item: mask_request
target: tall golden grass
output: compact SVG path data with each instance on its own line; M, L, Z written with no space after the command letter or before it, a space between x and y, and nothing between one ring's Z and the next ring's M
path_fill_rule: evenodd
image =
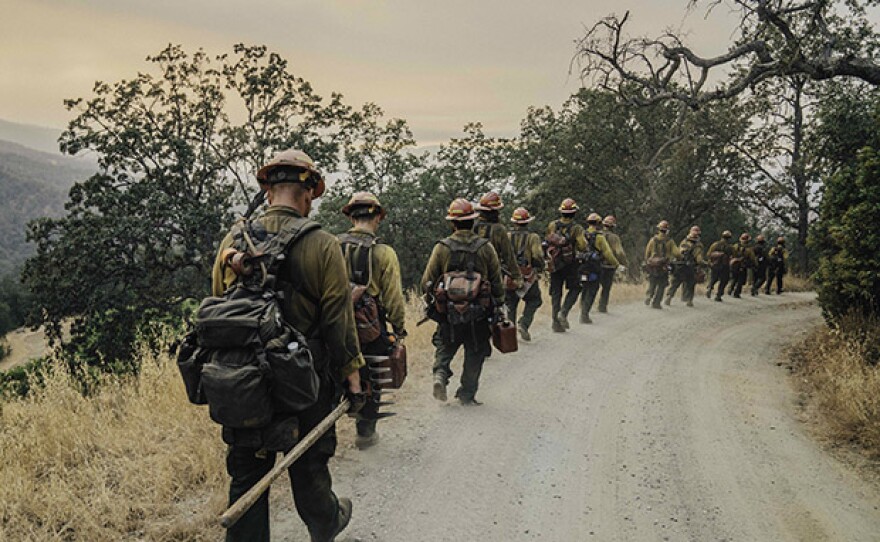
M833 442L856 444L865 454L874 459L880 459L880 366L876 359L880 343L880 322L855 316L850 316L842 319L836 328L821 326L813 330L803 342L791 348L789 355L792 369L807 396L810 411L815 412L824 421L822 425Z

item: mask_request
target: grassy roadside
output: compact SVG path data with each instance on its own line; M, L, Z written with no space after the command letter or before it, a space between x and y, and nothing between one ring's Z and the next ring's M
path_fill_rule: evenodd
M806 399L805 409L820 421L820 430L832 445L848 445L872 461L880 461L880 362L880 321L849 317L842 320L837 328L820 326L810 332L804 341L792 347L789 352L790 367Z

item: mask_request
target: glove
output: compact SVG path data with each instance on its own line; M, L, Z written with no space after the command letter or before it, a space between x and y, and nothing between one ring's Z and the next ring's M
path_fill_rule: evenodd
M364 392L353 393L346 389L345 396L349 401L350 405L347 414L351 416L357 416L365 405L368 399L368 394Z

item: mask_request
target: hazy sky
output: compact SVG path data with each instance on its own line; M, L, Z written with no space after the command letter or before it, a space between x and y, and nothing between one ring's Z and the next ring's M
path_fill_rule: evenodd
M351 105L373 100L390 115L407 119L421 144L444 140L459 133L466 121L482 121L490 134L513 135L529 105L558 105L580 85L577 77L568 75L576 39L584 34L584 27L606 15L631 10L632 32L651 35L669 27L688 31L691 43L708 55L723 51L733 35L735 19L722 10L705 20L703 11L686 15L686 0L546 0L542 2L513 0L203 0L0 0L0 119L61 128L71 116L61 105L64 98L89 96L95 80L116 81L150 68L143 58L170 43L180 43L190 51L202 46L210 54L229 52L234 43L264 44L289 59L292 71L310 81L321 95L341 91Z

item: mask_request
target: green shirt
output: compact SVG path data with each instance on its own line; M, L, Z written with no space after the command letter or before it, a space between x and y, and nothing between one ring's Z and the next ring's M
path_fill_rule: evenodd
M480 236L489 240L496 252L502 266L502 273L509 276L516 281L521 280L522 276L517 263L515 253L505 227L499 223L478 219L474 226L474 231Z
M595 233L595 249L602 255L603 259L602 265L608 267L617 268L620 264L613 252L609 244L606 240L603 232L599 232L594 226L590 226L586 229L588 233Z
M582 252L586 251L587 247L586 240L584 234L584 230L581 225L574 223L574 219L570 217L564 216L548 224L547 231L546 230L547 235L554 233L559 229L561 224L571 224L569 231L569 235L576 251Z
M527 225L514 225L509 232L511 244L516 255L522 254L528 264L538 271L543 270L544 266L544 258L541 240L539 235L533 232L529 232ZM520 232L526 232L521 234Z
M645 259L649 260L654 257L670 259L681 257L681 252L672 239L662 233L658 233L649 240L645 250Z
M612 251L620 264L620 265L629 266L628 261L619 236L606 228L604 235Z
M287 258L285 281L299 285L305 295L294 295L287 299L286 313L291 325L303 332L316 327L317 334L326 345L331 369L342 379L365 365L359 346L354 320L351 292L345 262L336 237L322 230L317 230L308 233L293 245ZM225 249L233 246L233 237L228 233L220 245L212 272L212 291L215 296L219 296L236 281L233 271L224 264L221 255ZM258 220L269 233L279 232L289 221L302 216L295 210L288 207L275 205L270 207ZM312 303L309 299L319 300L320 310Z

